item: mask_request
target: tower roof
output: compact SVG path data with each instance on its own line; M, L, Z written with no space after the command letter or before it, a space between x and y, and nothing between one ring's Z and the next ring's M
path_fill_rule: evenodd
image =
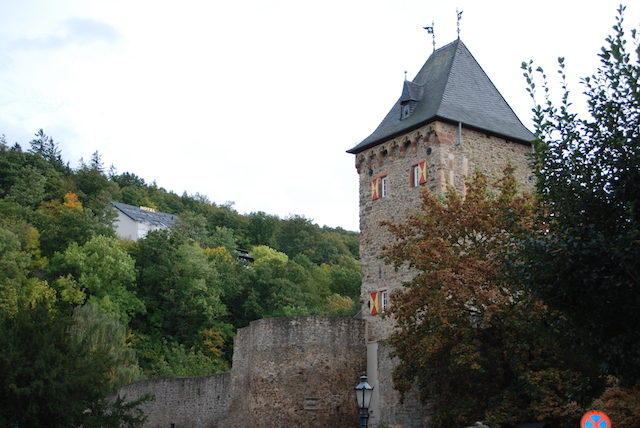
M373 146L436 120L457 123L518 142L529 143L534 139L533 135L521 122L461 40L459 39L433 52L412 82L404 82L402 95L374 132L347 152L356 154ZM402 115L401 110L407 103L411 104L410 114Z

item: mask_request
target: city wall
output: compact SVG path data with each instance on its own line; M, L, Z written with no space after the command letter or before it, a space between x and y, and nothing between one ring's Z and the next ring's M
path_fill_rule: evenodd
M145 380L121 387L117 392L132 400L148 393L154 395L156 400L145 404L142 408L148 418L145 428L211 428L234 427L238 428L319 427L333 427L356 426L359 422L353 389L366 365L365 324L363 320L338 317L293 317L262 319L251 323L249 327L239 330L234 346L233 367L230 372L195 378L173 378Z

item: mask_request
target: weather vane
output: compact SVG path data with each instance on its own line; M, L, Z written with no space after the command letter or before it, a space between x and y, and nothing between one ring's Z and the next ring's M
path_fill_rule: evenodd
M460 22L463 11L458 11L457 7L456 9L457 17L457 25L458 39L460 39Z
M432 25L427 27L422 27L427 30L428 34L430 34L432 35L433 45L433 50L435 53L435 39L434 26L434 22L432 19Z

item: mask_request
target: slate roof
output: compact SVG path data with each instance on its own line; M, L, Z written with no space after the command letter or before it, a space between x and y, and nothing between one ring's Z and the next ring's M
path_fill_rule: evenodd
M511 140L527 144L533 140L534 136L521 122L461 40L459 39L433 52L411 83L405 81L402 94L391 110L372 134L347 152L356 154L385 141L437 120L455 123L461 122L464 126L476 129ZM411 115L401 120L401 106L403 102L415 102Z
M166 228L172 227L179 218L174 215L156 211L149 208L140 207L117 202L112 201L111 204L117 209L135 221L138 222L151 224L159 227Z

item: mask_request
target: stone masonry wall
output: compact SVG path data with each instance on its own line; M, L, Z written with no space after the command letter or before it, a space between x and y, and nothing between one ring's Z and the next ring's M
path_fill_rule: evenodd
M247 426L271 428L286 427L330 427L357 426L358 420L353 388L358 382L359 375L366 366L365 325L363 321L350 318L324 317L294 317L290 318L265 319L254 322L250 331L244 332L244 337L234 357L245 354L248 365L242 385L249 388L243 392L250 397L243 412L248 415L245 421L234 419L231 426L243 427Z
M391 377L392 371L396 364L396 360L390 356L392 349L389 345L382 343L378 347L377 359L378 361L378 372L377 387L379 390L380 404L376 422L384 422L392 427L421 428L425 428L430 426L431 414L430 409L422 404L419 399L419 392L416 387L406 393L404 401L400 402L400 393L393 389L393 381Z
M231 373L227 372L208 376L189 378L169 378L153 379L136 382L122 387L118 390L118 395L123 395L132 400L140 397L148 393L155 396L154 400L145 404L141 408L147 416L147 421L143 427L148 428L169 428L174 424L176 428L207 428L220 426L219 422L226 418L230 402L231 384Z
M403 269L397 272L378 258L382 247L392 238L380 224L381 220L403 221L407 212L419 207L420 191L425 188L434 193L442 193L450 183L464 193L464 177L470 174L477 168L490 175L500 174L507 162L517 166L516 177L525 189L532 189L533 181L529 167L528 153L532 150L529 146L494 137L463 127L461 141L458 145L458 127L447 123L435 122L393 140L383 143L357 155L356 164L360 181L360 252L363 281L361 292L364 318L371 323L369 340L378 340L387 338L393 327L389 320L379 315L369 316L368 303L369 293L384 290L391 291L400 287L402 282L412 278L412 274ZM427 161L427 183L414 187L410 186L411 167L421 161ZM389 183L388 196L371 200L371 179L385 175Z
M356 164L360 182L360 251L363 281L361 291L362 313L369 326L367 341L380 341L388 338L394 327L392 320L382 314L369 315L369 293L385 291L389 293L401 287L402 282L412 279L413 274L406 269L395 270L378 257L382 248L392 237L380 224L381 220L403 221L407 212L418 208L420 193L424 189L441 195L449 184L461 192L465 192L464 177L472 174L476 168L490 175L496 174L500 175L505 165L510 163L516 166L516 179L529 191L533 186L528 157L532 147L465 128L458 136L458 126L441 122L435 122L389 141L380 144L357 155ZM373 410L371 421L373 427L381 420L392 426L422 427L429 414L408 416L407 408L412 408L418 402L416 391L407 398L406 404L399 406L395 392L391 388L391 371L394 365L382 350L378 354L377 369L374 380L379 389L379 406ZM388 196L372 200L371 180L378 177L386 177L388 181ZM424 184L412 186L411 167L426 160L427 170L427 180Z
M353 388L358 383L360 374L366 366L365 321L338 317L293 317L289 318L270 318L252 322L249 327L240 330L236 338L231 372L195 378L174 378L145 380L121 387L117 393L135 399L147 393L155 395L155 400L144 405L143 409L148 418L145 428L169 428L174 424L175 428L198 428L323 427L357 426L358 420Z

